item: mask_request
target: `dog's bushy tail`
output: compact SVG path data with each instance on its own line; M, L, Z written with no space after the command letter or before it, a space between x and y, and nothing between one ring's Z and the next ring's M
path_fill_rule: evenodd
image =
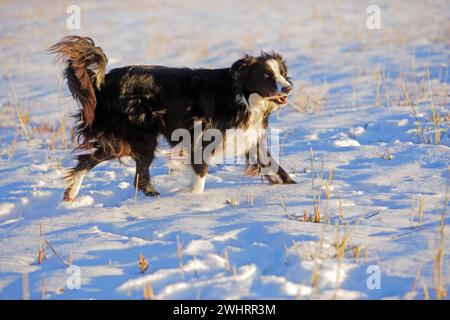
M87 126L91 126L94 120L96 100L94 85L99 91L104 81L107 58L103 51L100 47L96 47L92 38L71 35L64 37L47 50L51 53L56 54L56 59L64 61L67 65L64 74L69 88L73 97L82 105L82 122Z

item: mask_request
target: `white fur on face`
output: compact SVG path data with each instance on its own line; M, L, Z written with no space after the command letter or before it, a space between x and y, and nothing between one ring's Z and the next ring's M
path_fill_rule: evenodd
M279 62L275 59L271 59L266 62L268 66L272 71L274 75L274 78L276 82L277 86L277 94L283 94L282 88L283 89L284 87L291 86L291 84L281 75Z

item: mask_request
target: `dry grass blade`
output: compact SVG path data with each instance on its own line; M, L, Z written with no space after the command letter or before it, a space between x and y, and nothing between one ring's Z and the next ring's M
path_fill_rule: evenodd
M281 205L285 213L288 218L290 217L290 215L286 206L283 200L281 200Z
M230 272L231 268L230 267L230 260L229 255L227 249L224 254L225 260L225 266L226 272Z
M71 265L67 262L65 262L63 258L58 254L54 248L47 239L46 241L45 239L45 246L48 246L56 257L60 260L60 262L64 264L67 268L68 267Z
M238 203L237 202L236 198L234 197L233 197L229 200L225 200L225 203L229 205L234 208L236 207Z
M418 211L419 221L419 225L423 224L422 223L423 217L424 201L424 196L421 196L419 200L419 207Z
M139 184L139 174L136 174L135 189L134 202L136 205L137 201L137 197Z
M45 254L45 247L43 237L43 227L41 222L40 225L40 234L39 239L38 256L38 264L42 264L42 263L46 257Z
M446 287L444 283L445 279L444 278L444 258L445 246L444 248L445 240L445 219L447 211L448 201L448 185L446 191L446 196L444 201L444 205L441 216L440 232L440 236L439 247L435 256L434 263L433 277L436 294L436 299L444 299L447 295Z
M139 257L139 264L138 262L139 269L141 274L145 273L149 266L148 262L145 258L143 254L140 254Z
M421 125L421 123L417 112L409 96L409 93L404 80L402 74L400 74L400 80L402 87L404 95L405 101L406 99L407 104L410 108L414 117L415 117L416 133L417 136L420 143L420 138L422 138L424 143L428 143L424 130Z
M343 210L342 200L342 196L343 195L339 194L339 220L342 221L344 217Z
M375 73L376 87L376 94L374 104L375 107L380 107L381 105L381 98L380 93L381 81L382 77L380 68L378 67Z
M154 292L152 286L150 282L148 282L144 288L143 291L143 296L144 300L150 300L154 299Z
M311 179L313 198L314 220L314 222L319 223L320 221L320 211L318 206L318 202L316 198L315 178L314 173L314 153L312 147L310 150L310 163L311 175Z
M41 282L41 300L46 300L46 292L47 290L46 285L46 281L44 276L43 275Z
M28 141L30 140L27 129L26 128L24 118L20 109L20 102L15 88L11 78L12 77L8 76L9 83L11 88L12 93L13 91L14 101L15 99L14 104L16 108L16 112L19 122L22 132L26 140Z
M428 85L430 100L431 106L430 106L432 113L432 120L434 128L435 135L435 139L434 141L436 145L439 145L441 136L440 133L441 133L440 124L441 118L440 114L436 112L436 110L433 99L433 95L431 87L430 73L428 69L427 71Z

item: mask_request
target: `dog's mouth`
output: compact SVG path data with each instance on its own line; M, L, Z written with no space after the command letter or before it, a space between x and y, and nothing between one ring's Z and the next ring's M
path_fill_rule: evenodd
M284 105L286 104L288 99L288 95L286 94L282 94L284 95L279 95L266 98L267 100L275 103L279 105Z

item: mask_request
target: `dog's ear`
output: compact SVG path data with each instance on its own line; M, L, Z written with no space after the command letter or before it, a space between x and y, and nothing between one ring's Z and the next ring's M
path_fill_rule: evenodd
M281 54L278 53L274 51L272 51L271 56L278 61L282 63L284 63L285 62Z
M230 70L232 74L237 74L241 72L246 68L250 66L254 63L256 62L256 58L246 54L242 59L240 59L233 63Z

